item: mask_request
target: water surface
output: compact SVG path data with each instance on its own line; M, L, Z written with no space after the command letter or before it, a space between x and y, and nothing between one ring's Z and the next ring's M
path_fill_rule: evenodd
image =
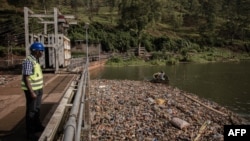
M123 79L132 80L148 80L152 78L152 74L158 71L163 70L168 76L170 80L170 85L174 86L186 91L197 95L200 97L205 98L218 103L223 106L228 108L233 111L249 119L250 119L250 61L245 61L241 62L214 63L204 64L180 64L172 66L137 66L115 67L106 67L100 68L91 73L91 79L114 79L125 80Z

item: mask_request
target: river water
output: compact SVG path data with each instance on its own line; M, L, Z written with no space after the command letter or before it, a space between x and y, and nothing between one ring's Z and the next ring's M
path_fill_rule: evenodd
M198 96L215 102L233 111L250 120L250 61L242 61L240 62L230 62L202 64L197 64L193 63L173 65L169 66L137 66L115 67L111 67L105 66L101 68L97 69L91 73L91 79L114 79L125 80L123 79L132 80L148 80L152 78L152 74L158 71L163 70L168 76L170 80L170 85L178 88L185 91L198 95Z

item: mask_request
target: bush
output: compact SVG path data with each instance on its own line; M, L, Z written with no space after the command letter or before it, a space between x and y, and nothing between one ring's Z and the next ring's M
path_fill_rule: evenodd
M14 55L21 56L25 56L26 55L26 51L25 48L19 48L21 47L18 48L14 47L13 49L12 47L12 52ZM6 47L0 47L0 57L4 57L7 56L8 52L8 48Z
M80 51L73 51L75 52L71 52L72 59L73 58L85 57L86 55L86 54Z
M170 59L166 61L166 65L174 65L179 63L179 61L172 57L171 59L170 57Z
M26 51L25 48L14 48L12 49L13 53L14 54L20 56L25 56L26 55Z
M121 57L117 56L112 56L108 61L107 63L109 64L110 63L119 63L123 62L123 59Z

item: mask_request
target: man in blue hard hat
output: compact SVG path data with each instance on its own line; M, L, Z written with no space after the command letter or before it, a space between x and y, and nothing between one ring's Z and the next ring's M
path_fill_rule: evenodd
M24 61L22 65L22 78L21 87L25 94L26 100L26 127L27 139L30 140L36 140L39 138L35 136L36 131L37 132L41 132L44 130L44 126L41 124L40 117L40 110L43 92L43 76L41 68L39 63L38 60L43 54L44 50L44 46L42 43L36 42L30 46L30 53L31 53Z

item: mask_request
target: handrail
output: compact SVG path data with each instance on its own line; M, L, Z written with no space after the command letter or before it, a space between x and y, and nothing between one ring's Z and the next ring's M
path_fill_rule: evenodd
M39 141L54 141L57 135L58 130L61 130L59 129L63 118L65 117L63 117L66 108L72 106L69 104L71 100L72 101L73 96L75 92L74 93L74 89L80 77L77 76L73 78L75 80L71 82L68 88L64 94L53 114L50 118L48 123L47 124L45 129L39 139Z
M72 108L70 112L69 118L64 128L64 136L63 140L66 141L74 141L72 140L79 141L80 139L81 134L82 118L84 113L84 104L85 98L86 86L88 85L89 77L88 68L89 64L88 59L87 59L86 63L82 72L81 79L80 79L78 87L77 92L74 99ZM80 108L80 112L79 110Z
M82 92L83 94L81 100L80 109L79 113L80 112L79 114L78 121L76 134L75 141L80 141L81 134L82 124L82 120L85 116L82 115L85 114L86 114L85 107L86 90L86 88L87 84L88 86L88 77L89 79L88 75L88 71L85 71L86 74L84 74L85 78L84 76L84 81L83 81L84 83ZM86 121L85 118L84 121ZM87 125L85 124L84 124L85 126Z

